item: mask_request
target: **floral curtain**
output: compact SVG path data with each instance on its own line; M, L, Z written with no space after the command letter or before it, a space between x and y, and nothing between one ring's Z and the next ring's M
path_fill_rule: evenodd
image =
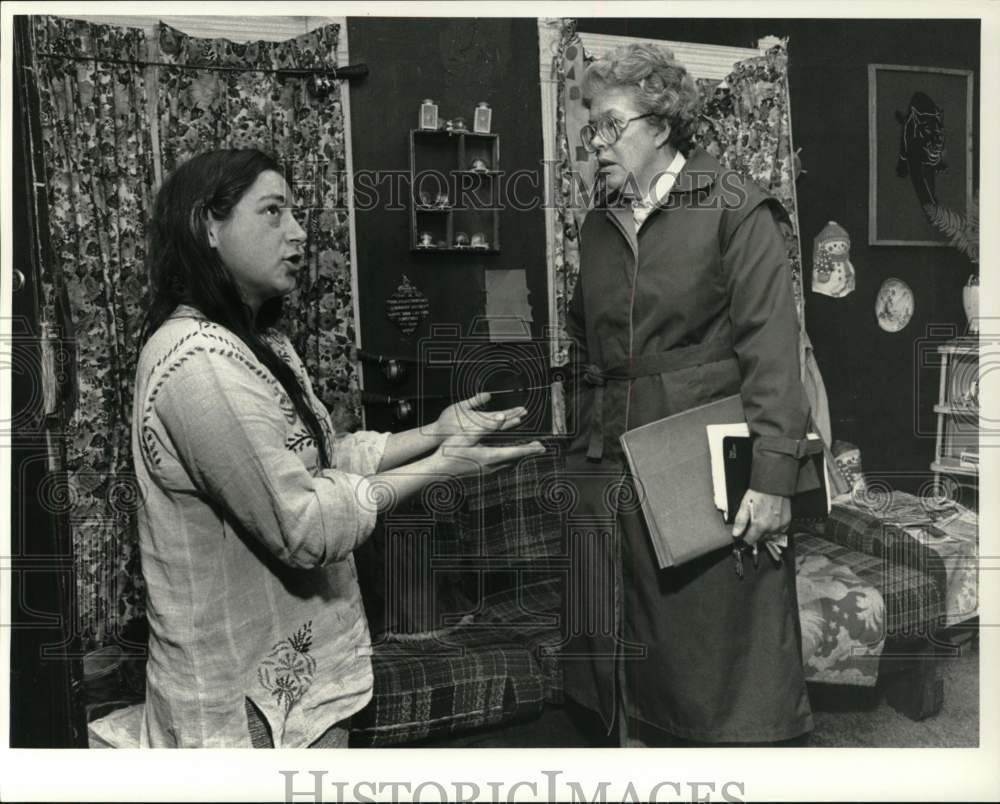
M788 90L786 45L782 42L761 56L737 64L731 74L722 82L699 80L704 105L697 135L699 144L726 166L748 177L777 198L788 212L793 225L783 227L788 249L799 321L803 321L803 300ZM578 232L587 208L595 167L594 159L579 144L576 133L588 118L582 103L581 84L583 71L589 60L572 20L563 20L560 42L552 64L557 78L557 108L556 151L562 189L556 200L557 233L555 247L554 284L558 329L557 364L566 363L568 346L565 333L565 318L579 269Z
M586 152L577 153L570 142L571 131L578 131L586 121L586 113L583 107L580 83L585 65L584 48L576 32L574 20L564 20L558 49L552 61L552 69L556 74L557 97L556 110L556 153L559 187L559 193L555 195L556 225L553 272L554 276L553 290L557 315L557 346L554 365L565 365L568 360L568 344L565 327L567 311L572 298L579 270L579 228L586 213L586 204L580 203L578 190L592 186L594 169Z
M145 612L134 515L139 503L132 478L130 439L131 408L138 332L149 291L144 265L145 231L158 173L163 176L195 153L218 147L259 147L274 154L286 166L286 176L306 207L309 270L298 290L287 299L283 321L338 429L357 429L361 422L357 364L351 360L354 331L343 112L338 82L323 98L310 95L306 78L275 74L277 68L335 67L339 26L331 25L285 42L238 43L194 38L161 23L154 43L141 31L54 17L33 17L34 68L38 86L51 260L43 267L43 325L53 324L76 361L62 373L70 378L59 409L66 411L64 472L46 497L72 528L77 609L73 617L84 650L118 639L127 625Z
M308 238L308 272L297 290L286 299L282 325L302 357L318 395L330 411L337 430L357 429L361 424L359 371L350 354L355 343L343 107L338 81L325 97L309 93L307 78L274 73L281 68L335 68L339 26L331 24L285 42L236 43L223 39L209 40L192 37L161 23L154 61L170 64L159 68L157 88L160 146L164 176L193 154L219 147L258 147L276 156L286 166L286 176L306 209ZM204 70L185 65L211 66Z
M749 178L776 198L787 211L791 225L781 224L790 263L797 314L801 325L804 320L804 308L795 185L795 159L792 145L789 101L787 41L769 49L765 55L739 62L722 83L700 82L705 100L697 135L698 143L725 166Z
M34 51L33 66L38 91L49 240L42 277L42 324L56 332L62 347L59 351L75 364L58 368L76 381L61 400L63 465L50 487L39 492L71 528L77 605L74 624L85 649L102 643L122 624L141 612L143 595L134 520L137 498L132 478L130 442L131 403L138 335L147 283L143 268L146 222L150 207L154 175L147 112L147 87L139 61L146 57L144 32L51 17L33 17L32 24ZM125 60L127 65L101 59Z

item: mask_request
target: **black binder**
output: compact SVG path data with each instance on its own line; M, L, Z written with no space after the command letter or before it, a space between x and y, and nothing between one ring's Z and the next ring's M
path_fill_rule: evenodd
M723 441L723 455L727 502L727 514L725 518L726 524L732 524L744 495L749 488L751 475L753 446L750 436L724 436ZM791 513L793 523L802 524L819 522L827 517L829 508L823 453L818 452L808 456L813 462L820 484L816 489L798 492L791 499Z

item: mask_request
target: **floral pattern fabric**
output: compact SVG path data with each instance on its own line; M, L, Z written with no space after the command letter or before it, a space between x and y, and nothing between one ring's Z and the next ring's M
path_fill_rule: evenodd
M795 169L789 104L787 44L783 43L770 48L765 55L743 61L735 65L733 72L721 83L699 81L704 97L704 105L696 136L697 142L723 165L747 177L777 198L788 214L790 223L781 225L789 258L797 313L801 326L804 314L798 222L795 188Z
M885 603L876 587L862 581L849 567L821 554L800 554L796 558L796 581L802 637L802 655L807 681L873 687L877 679L878 662L885 644Z
M354 430L361 426L359 370L351 351L355 343L343 101L338 82L324 98L309 93L307 77L280 74L274 70L335 67L339 25L325 26L288 41L238 43L223 39L209 40L193 37L160 23L157 60L173 66L158 68L157 108L164 176L193 154L219 147L257 147L276 156L286 168L286 177L306 212L308 269L299 288L287 297L281 326L304 361L319 398L329 410L336 430Z
M945 626L954 626L979 615L978 578L978 517L975 512L966 511L955 521L930 528L919 528L907 529L910 535L933 551L944 568L946 577L945 614Z
M144 596L134 517L140 502L133 482L129 431L138 333L148 297L148 281L144 270L146 227L158 175L165 175L195 153L219 147L260 147L279 158L306 211L308 269L298 289L287 298L281 328L288 333L338 432L361 427L359 372L353 356L354 330L343 106L338 82L324 98L310 96L306 78L269 72L280 68L335 67L339 26L329 25L288 41L242 43L194 38L161 23L155 43L143 31L50 16L32 16L33 62L38 87L50 246L42 277L42 325L51 326L71 359L58 367L67 387L59 406L64 413L64 471L47 497L72 530L76 594L75 626L86 651L120 636L125 624L144 614ZM159 152L153 151L153 129L158 131ZM146 67L147 60L170 66Z
M139 61L147 55L144 32L53 17L32 17L34 67L39 98L40 136L45 168L45 197L38 200L47 207L49 245L41 276L43 326L51 327L64 346L59 353L70 358L59 370L77 381L59 407L63 412L63 467L50 490L54 509L71 527L77 602L74 625L85 650L106 642L119 627L143 611L143 588L139 567L134 515L140 501L132 481L129 435L134 371L147 282L144 270L145 225L150 209L154 175L147 104L147 84ZM130 64L104 62L103 57L135 62Z

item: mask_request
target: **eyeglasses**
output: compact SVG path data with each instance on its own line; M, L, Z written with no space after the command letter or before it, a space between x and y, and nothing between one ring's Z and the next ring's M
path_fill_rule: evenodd
M581 128L580 135L583 147L588 153L594 153L598 150L592 143L595 136L599 136L609 146L613 145L620 139L628 125L634 121L654 116L652 112L627 119L623 123L611 116L600 117L595 123L588 123Z

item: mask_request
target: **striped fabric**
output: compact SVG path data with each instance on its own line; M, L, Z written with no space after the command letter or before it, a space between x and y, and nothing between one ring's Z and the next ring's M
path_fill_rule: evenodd
M561 637L560 619L563 602L563 584L561 578L555 577L503 591L487 597L480 621L490 623L496 631L509 634L511 639L526 647L541 670L545 701L551 703L563 703L563 676L558 654Z
M453 600L443 600L440 585L435 583L436 609L460 620L456 626L424 617L434 630L383 635L373 643L374 698L351 722L352 745L375 746L408 743L539 714L545 702L562 702L562 672L554 651L561 637L560 620L565 557L563 520L552 498L559 493L558 458L550 454L519 463L516 467L463 481L460 489L440 490L437 500L425 499L433 518L433 543L420 551L439 578L459 579L467 605L466 616L458 618ZM399 525L415 533L417 529L401 521ZM392 539L394 527L390 520L386 528Z
M560 473L560 460L551 453L518 464L513 471L495 473L484 478L468 493L468 503L458 522L464 552L485 557L491 572L479 571L472 574L484 597L476 621L491 624L510 634L511 640L530 649L544 680L546 700L559 703L562 699L562 671L553 647L559 645L567 548L565 523L559 504L564 482Z
M934 582L939 597L943 600L947 594L947 576L945 564L939 553L922 543L893 522L890 516L881 518L872 513L851 505L833 504L822 535L829 541L845 548L885 562L890 567L907 567Z
M375 694L369 705L353 717L351 723L351 745L370 747L410 743L470 729L490 726L516 719L529 718L540 715L544 702L544 685L537 664L527 649L513 641L513 636L502 629L460 627L437 637L391 639L374 645L373 665Z
M800 556L819 555L827 557L831 562L849 567L862 581L876 588L882 596L885 604L885 629L888 636L914 636L928 633L940 622L944 614L943 598L939 586L926 573L905 564L890 563L877 556L860 552L830 541L828 536L821 537L808 534L799 534L796 538L796 550Z

